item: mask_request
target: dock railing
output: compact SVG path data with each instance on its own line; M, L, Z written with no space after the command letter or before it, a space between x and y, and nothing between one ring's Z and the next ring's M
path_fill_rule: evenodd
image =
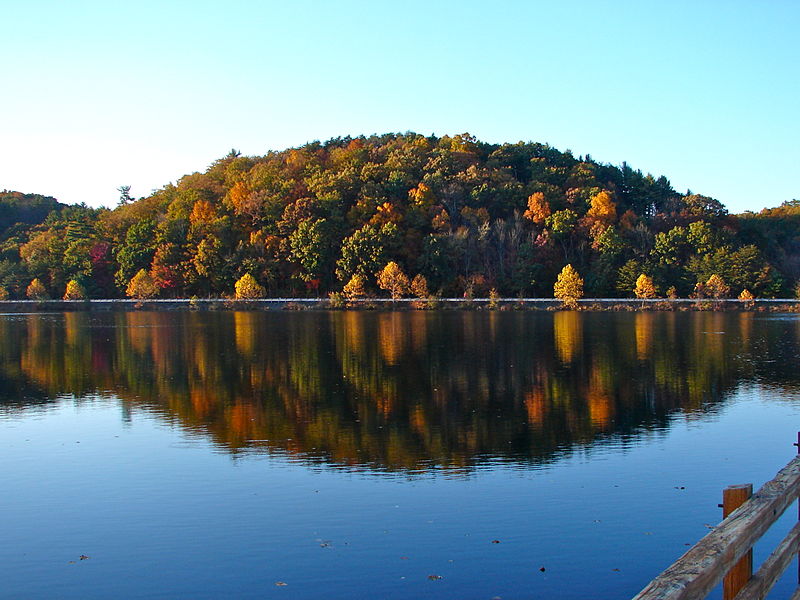
M722 579L724 600L763 600L800 550L800 521L796 524L760 567L756 573L752 575L752 547L796 499L800 491L800 454L779 472L774 479L765 484L752 496L752 484L731 486L723 492L723 521L641 591L633 600L697 600L706 597ZM792 594L792 600L800 600L800 587ZM798 451L800 451L800 433L798 435Z

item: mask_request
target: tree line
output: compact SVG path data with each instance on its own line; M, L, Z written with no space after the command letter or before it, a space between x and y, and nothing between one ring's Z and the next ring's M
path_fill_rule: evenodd
M666 177L646 175L625 163L616 167L538 143L488 144L467 134L439 137L407 133L327 140L252 158L233 150L209 166L136 200L127 185L120 187L120 203L113 209L61 204L51 197L7 191L0 193L0 298L218 297L368 295L552 297L559 276L569 264L571 277L580 279L581 293L594 297L632 297L638 288L646 297L699 295L711 280L725 296L793 297L800 277L800 200L759 212L731 215L718 200L700 194L676 192Z

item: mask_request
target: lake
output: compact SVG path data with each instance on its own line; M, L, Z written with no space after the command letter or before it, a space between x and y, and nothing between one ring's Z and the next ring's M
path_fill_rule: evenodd
M800 421L800 318L789 314L689 312L632 313L411 311L119 312L0 314L0 598L276 598L597 599L631 597L719 522L722 488L739 483L764 484L793 457ZM791 525L798 512L792 507L755 551L757 562ZM775 594L794 588L794 567Z

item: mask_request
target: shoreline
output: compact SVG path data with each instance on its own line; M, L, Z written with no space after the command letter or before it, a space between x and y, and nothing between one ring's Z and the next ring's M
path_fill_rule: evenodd
M761 299L749 300L727 299L645 299L590 298L577 300L577 308L568 308L559 300L552 298L472 298L433 298L424 300L408 298L394 300L387 298L368 298L344 301L338 301L327 298L293 298L237 299L215 298L211 299L154 299L144 300L122 299L62 300L0 300L0 313L17 313L59 311L142 311L187 310L206 311L229 310L259 310L263 311L288 310L497 310L545 311L574 310L585 312L721 311L800 312L800 299Z

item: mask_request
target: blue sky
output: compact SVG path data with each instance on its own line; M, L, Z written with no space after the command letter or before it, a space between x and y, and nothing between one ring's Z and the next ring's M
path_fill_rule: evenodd
M208 165L234 147L251 156L336 136L408 131L440 135L468 132L487 142L537 141L615 165L624 161L645 172L667 176L677 190L713 195L734 212L759 209L798 197L800 76L800 1L543 2L425 1L136 2L0 0L0 18L5 23L0 61L0 188L52 195L65 202L115 205L120 185L129 184L137 197Z

